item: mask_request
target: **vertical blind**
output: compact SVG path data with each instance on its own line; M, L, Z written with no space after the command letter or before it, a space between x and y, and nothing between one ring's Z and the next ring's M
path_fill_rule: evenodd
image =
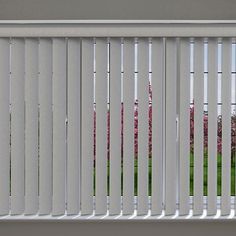
M232 150L233 102L235 102L235 60L235 45L231 38L191 38L133 37L59 38L0 38L0 207L0 215L103 215L175 215L202 214L205 209L208 215L215 215L218 208L222 215L229 215L233 209L235 176L234 155ZM193 109L193 142L191 142L191 109ZM220 116L222 132L218 134ZM219 134L222 141L219 153ZM221 165L217 164L220 155ZM204 132L207 124L207 134Z

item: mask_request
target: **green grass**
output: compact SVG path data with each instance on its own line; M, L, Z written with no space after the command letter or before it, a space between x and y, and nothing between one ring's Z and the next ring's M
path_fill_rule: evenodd
M221 177L222 163L222 159L220 154L218 154L217 159L217 195L220 196L221 196ZM208 182L207 184L208 172L208 157L206 152L204 155L204 166L203 164L204 170L204 177L203 182L204 192L204 196L207 196L207 190ZM231 195L235 195L235 157L234 155L231 159ZM193 180L194 172L194 156L191 152L190 157L190 193L191 197L193 194L193 190L194 178Z
M221 197L221 155L218 155L217 160L217 195ZM208 160L207 153L205 153L204 158L204 162L203 169L204 167L203 186L204 196L207 196L207 180L208 176L207 172L208 168ZM235 157L234 155L231 159L231 195L235 195ZM193 180L194 172L194 156L191 152L190 157L190 195L193 196L193 192L194 178ZM134 195L137 196L138 188L137 180L138 178L138 162L136 159L134 162ZM152 174L151 173L152 169L152 165L151 158L149 158L149 168L148 166L149 171L148 178L149 184L148 188L149 192L149 195L151 195L151 178ZM107 171L108 175L107 177L108 189L108 196L109 194L109 161L108 163ZM123 169L121 166L121 183L122 185L123 173ZM94 187L95 185L95 174L96 172L94 167L94 169ZM123 192L123 184L121 187L121 192ZM95 194L95 186L94 188L94 196Z

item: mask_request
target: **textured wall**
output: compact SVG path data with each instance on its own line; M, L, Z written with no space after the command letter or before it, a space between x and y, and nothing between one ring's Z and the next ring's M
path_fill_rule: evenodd
M39 19L236 19L236 0L0 0L0 20L15 20L22 19L20 20Z

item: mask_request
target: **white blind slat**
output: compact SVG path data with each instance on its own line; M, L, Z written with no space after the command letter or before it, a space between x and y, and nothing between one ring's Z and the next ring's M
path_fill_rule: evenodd
M24 213L24 161L25 157L24 138L24 127L25 120L24 113L24 85L25 51L25 44L24 39L19 39L13 38L11 42L11 106L11 215Z
M40 106L39 125L39 134L40 132L39 141L40 145L39 146L39 201L39 214L47 214L51 213L52 207L52 40L43 38L44 39L40 39L39 46L39 72L40 70L39 79L39 102Z
M96 68L95 87L96 109L96 159L95 157L96 163L96 194L95 192L96 198L96 214L105 214L107 210L107 42L105 38L96 38L96 52L95 56Z
M204 44L202 38L197 38L194 42L194 180L194 194L193 211L194 215L202 214L203 210L203 150L203 139L204 135L203 130L203 120L204 104L203 106L204 98L204 65L203 61L204 57Z
M65 210L65 178L66 150L66 128L65 124L66 120L66 43L64 38L53 38L53 196L52 215L59 215L64 214Z
M114 214L119 214L121 210L121 38L111 38L110 41L110 187L109 210L109 214L113 215Z
M0 41L0 115L0 147L1 153L0 176L0 215L9 214L9 207L10 185L10 112L9 107L10 103L9 98L10 100L10 41L7 37L6 39L1 38Z
M232 43L230 38L224 38L222 44L222 191L221 210L221 214L224 215L230 214L230 209L231 187L231 61L232 47Z
M190 98L190 45L189 38L180 40L180 63L179 61L180 69L180 89L179 94L180 98L179 119L179 171L180 175L179 180L179 211L180 215L185 215L189 213L190 206L189 201L190 192L189 191L189 177L190 171L189 173L190 147L190 108L189 104Z
M152 205L151 211L152 215L161 214L163 207L163 144L164 146L163 139L163 131L164 133L163 124L164 126L163 119L163 115L164 109L163 105L164 95L164 45L162 38L152 38L152 53L151 51L152 58L152 117L152 188L151 207Z
M93 71L94 49L93 47L94 43L92 37L87 39L82 39L82 66L81 70L82 74L82 115L82 125L81 129L82 133L81 140L81 166L82 170L81 183L81 207L82 215L91 214L93 211L93 163L94 159L93 148L94 117L93 98L94 98L93 91L94 93L93 76L94 78Z
M213 39L209 38L208 45L208 103L208 184L208 200L208 207L207 211L208 215L216 214L217 210L217 112L218 106L217 108L218 90L218 67L217 63L218 59L218 44L217 39Z
M138 215L142 215L147 214L148 210L148 179L149 149L148 145L149 135L149 42L148 38L139 38L138 41L138 92L138 136L138 206L137 204Z
M67 151L68 155L67 160L67 214L78 214L80 210L80 171L81 173L80 164L80 127L80 106L81 102L80 93L80 86L81 82L80 73L81 72L80 67L81 58L80 57L80 39L76 38L69 38L68 41L68 104L68 146Z
M123 101L124 111L123 116L124 114L123 121L123 214L127 215L128 214L133 214L134 208L134 38L125 38L123 48L123 66L124 70L123 85Z
M176 129L177 131L176 122L176 97L177 75L177 46L175 38L167 38L166 41L166 66L165 64L166 72L165 70L166 76L166 92L166 126L165 133L166 131L165 137L166 141L165 148L165 164L166 168L165 173L165 211L166 215L175 214L176 208L176 201L177 197L176 194L177 174L176 170L177 166L176 143Z
M38 209L38 134L38 72L38 39L26 39L25 42L25 110L25 172L25 214L33 214L37 213Z

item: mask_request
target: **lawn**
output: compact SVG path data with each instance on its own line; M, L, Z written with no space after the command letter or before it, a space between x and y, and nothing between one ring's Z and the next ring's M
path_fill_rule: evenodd
M217 158L217 195L220 196L221 194L221 155L219 154ZM235 195L235 155L231 160L231 195ZM190 155L190 194L192 197L193 193L193 186L194 182L193 178L194 170L194 157L192 153ZM203 184L204 190L204 195L207 196L207 178L208 160L207 153L205 153L204 158L204 180ZM138 162L139 161L135 160L134 165L134 194L136 197L137 193L137 188L138 168ZM149 194L151 197L151 167L152 165L151 158L149 158ZM109 173L108 175L108 195L109 193ZM95 168L94 170L94 186L95 184ZM121 175L121 181L123 177L123 169ZM108 174L109 172L109 161L108 163ZM121 186L121 191L123 188L123 186ZM94 194L95 192L95 186L94 188Z
M222 180L221 173L221 156L222 155L218 154L217 161L217 195L220 196L221 196L221 178ZM231 159L231 195L235 195L235 157L234 155ZM207 181L208 175L207 171L208 167L208 162L207 153L205 153L204 158L204 196L207 196ZM190 195L193 195L193 186L194 182L193 178L194 166L194 158L193 154L190 154Z

